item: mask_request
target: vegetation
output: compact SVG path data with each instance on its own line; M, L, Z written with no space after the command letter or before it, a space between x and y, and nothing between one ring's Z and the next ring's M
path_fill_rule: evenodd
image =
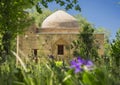
M95 44L95 37L94 39L95 36L93 34L95 29L93 27L89 22L79 15L76 16L80 24L80 28L81 26L80 31L80 32L78 36L78 39L74 41L73 42L72 47L74 50L73 56L74 55L75 56L79 56L80 55L85 58L88 59L94 59L98 57L98 52L97 54L98 47L97 49L97 44Z
M48 9L43 9L41 14L37 12L37 10L33 7L33 8L28 10L31 10L29 12L29 16L33 18L35 20L35 24L39 27L41 27L42 22L44 21L46 17L48 17L51 13L52 15L52 11L51 11ZM32 11L32 12L31 13L31 11Z
M110 65L111 69L110 67L112 74L112 76L115 77L117 83L118 81L120 84L120 28L116 34L116 39L112 41L114 42L111 44L111 67Z
M31 21L31 20L28 16L28 14L24 9L32 5L29 3L28 5L27 1L18 0L20 1L14 0L15 1L8 0L10 1L5 0L1 0L0 3L0 27L1 43L0 41L1 47L0 45L1 49L0 47L1 51L0 50L1 54L5 54L4 56L8 57L8 55L9 57L11 53L10 51L12 48L11 49L12 45L12 40L14 40L18 33L22 32L25 27L29 25L30 25Z
M16 0L1 0L0 3L0 34L1 38L0 47L0 52L1 52L0 54L5 54L6 57L10 56L12 47L12 40L14 40L19 33L23 32L23 29L31 24L31 21L34 21L28 17L28 13L27 9L32 8L34 6L35 6L38 12L41 13L42 13L42 12L41 8L43 7L47 8L48 7L48 3L55 1L58 4L62 6L65 6L66 10L70 9L75 8L75 10L79 10L80 12L80 8L78 4L77 5L78 0L65 0L67 1L59 0L18 0L20 1Z
M44 56L43 60L37 64L32 62L30 62L26 64L27 66L25 67L27 70L24 69L22 63L21 65L16 67L14 61L8 62L6 62L0 66L0 81L2 85L87 85L85 84L92 85L116 85L112 79L106 74L108 74L105 68L102 67L98 68L94 67L91 71L85 70L81 72L74 73L74 69L70 68L71 67L69 66L74 64L62 65L56 65L56 61L48 59L44 59L45 58ZM24 63L23 61L20 62ZM84 64L87 65L89 64ZM94 63L93 65L95 66ZM76 64L77 66L77 63Z
M82 20L78 19L79 23L81 23L82 31L78 36L78 40L77 40L73 42L74 56L78 57L79 56L83 57L81 58L77 58L70 60L71 62L56 61L52 59L44 58L47 56L42 56L38 63L32 62L30 61L25 63L15 52L11 51L16 49L12 49L14 41L17 35L23 32L24 28L28 26L32 23L34 22L38 25L40 26L45 17L46 17L52 12L48 10L44 11L40 8L44 7L47 8L49 3L54 1L62 6L66 6L65 7L66 10L74 8L77 10L81 10L78 4L77 5L78 0L25 0L1 0L0 3L0 63L0 85L120 85L120 29L117 33L116 38L110 45L109 41L107 36L106 38L105 45L105 53L102 58L101 56L99 59L100 64L96 65L95 66L95 62L90 61L94 59L98 56L97 52L97 48L95 44L94 43L94 38L93 34L95 30L93 26L89 23L85 19L78 15L75 17L80 17L81 19ZM38 14L36 11L34 14L30 14L29 8L32 8L33 6L36 7L37 11L44 14L41 14L38 18ZM17 66L14 58L18 58L19 62ZM40 23L39 24L37 19L40 19ZM104 30L101 31L104 32Z
M120 54L119 56L120 52L119 54L120 50L120 47L119 49L120 45L120 31L119 29L116 35L116 38L111 45L112 49L111 52L111 56L113 56L113 60L114 59L116 63L115 63L119 68L120 64L119 61L120 63Z

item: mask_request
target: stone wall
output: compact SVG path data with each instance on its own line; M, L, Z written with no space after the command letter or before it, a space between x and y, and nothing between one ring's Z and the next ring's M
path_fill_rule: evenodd
M77 35L79 32L79 30L77 29L43 29L38 31L37 27L33 26L31 26L24 34L20 36L19 41L19 48L26 56L30 56L33 57L34 55L34 50L37 49L37 55L40 57L45 56L52 55L57 59L63 59L72 57L72 52L73 52L70 48L70 46L72 42L72 41L77 39ZM98 53L101 55L105 54L104 53L104 34L94 34L95 36L95 41L99 46L99 48ZM58 55L58 45L63 45L64 47L64 55Z

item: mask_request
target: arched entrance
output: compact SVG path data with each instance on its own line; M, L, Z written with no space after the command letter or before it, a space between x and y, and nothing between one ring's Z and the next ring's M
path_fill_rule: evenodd
M70 45L69 44L64 38L60 38L57 40L56 41L53 45L53 53L56 57L58 60L64 59L68 54L69 50L69 49L66 48Z

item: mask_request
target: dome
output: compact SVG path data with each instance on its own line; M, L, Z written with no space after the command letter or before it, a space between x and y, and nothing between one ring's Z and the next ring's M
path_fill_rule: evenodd
M57 11L46 18L43 22L41 26L41 28L79 28L79 25L77 20L72 16L64 11L60 10Z

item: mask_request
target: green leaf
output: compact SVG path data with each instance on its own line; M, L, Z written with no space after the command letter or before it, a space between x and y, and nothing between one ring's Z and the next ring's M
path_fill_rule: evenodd
M81 9L79 5L76 5L75 8L75 10L81 11Z
M78 1L79 0L73 0L73 2L75 5Z
M17 81L13 81L13 85L25 85L25 83Z
M60 5L62 6L66 4L65 3L64 1L60 1Z
M40 8L38 4L37 3L36 8L38 13L42 13L42 9Z
M94 80L93 76L86 72L83 74L83 81L85 85L96 85L92 82L95 82L92 80Z

